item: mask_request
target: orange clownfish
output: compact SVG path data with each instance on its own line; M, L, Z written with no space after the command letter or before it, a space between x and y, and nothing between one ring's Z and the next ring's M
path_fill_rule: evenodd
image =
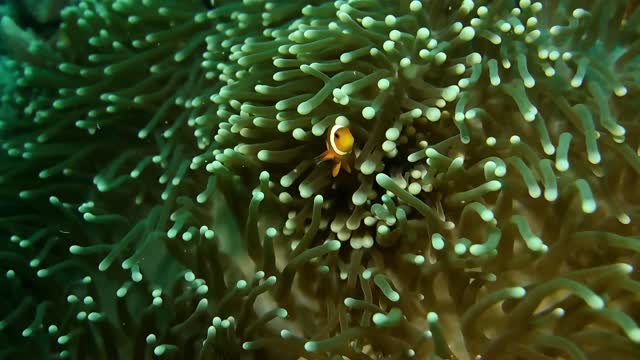
M327 160L333 160L332 176L336 177L342 167L349 173L351 173L352 152L354 143L354 139L350 131L347 127L336 124L331 127L327 134L326 144L327 150L317 157L315 161L319 162Z

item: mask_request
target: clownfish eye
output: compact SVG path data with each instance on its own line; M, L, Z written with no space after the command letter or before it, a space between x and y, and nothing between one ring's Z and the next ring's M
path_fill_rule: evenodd
M339 139L340 137L340 136L337 132L334 134L334 138Z

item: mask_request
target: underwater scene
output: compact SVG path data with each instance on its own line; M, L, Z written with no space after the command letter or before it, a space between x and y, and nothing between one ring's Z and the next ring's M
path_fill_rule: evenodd
M640 360L640 183L640 0L3 0L0 9L0 360L440 360Z

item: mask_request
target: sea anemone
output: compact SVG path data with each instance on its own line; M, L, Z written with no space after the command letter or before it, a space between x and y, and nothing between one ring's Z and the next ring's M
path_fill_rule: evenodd
M1 306L3 336L13 344L1 355L73 358L276 359L466 359L637 358L640 354L640 287L635 270L640 250L638 196L634 190L640 183L639 113L640 67L640 12L625 4L595 1L588 6L578 1L423 1L361 0L268 2L263 0L217 1L210 7L201 1L85 0L62 10L62 23L52 45L37 41L16 54L27 54L10 62L18 88L4 96L6 106L18 110L20 117L1 119L2 159L0 230L7 240L0 249L5 278L2 285L12 290ZM331 177L330 163L313 160L324 150L325 133L334 123L349 127L355 138L354 171Z

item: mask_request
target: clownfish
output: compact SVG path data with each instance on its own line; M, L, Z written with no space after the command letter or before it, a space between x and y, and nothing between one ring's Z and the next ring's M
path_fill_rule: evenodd
M349 173L351 173L352 152L354 143L354 139L350 131L347 127L336 124L331 127L327 134L326 144L327 150L317 157L316 158L316 162L320 162L328 160L333 160L332 175L334 178L338 175L341 168L343 168Z

